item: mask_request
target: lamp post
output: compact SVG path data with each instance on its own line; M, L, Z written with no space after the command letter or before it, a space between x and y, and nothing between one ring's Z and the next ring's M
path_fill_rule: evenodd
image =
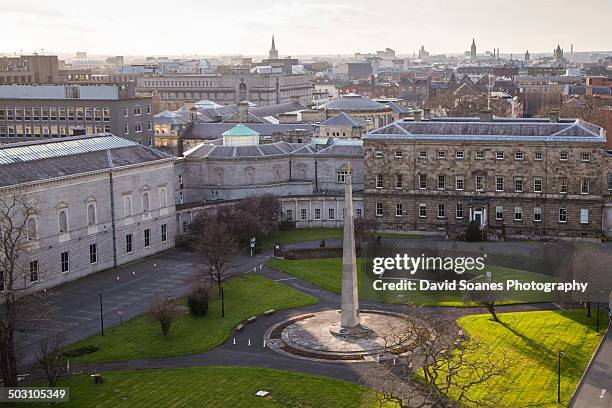
M224 308L224 288L222 285L221 290L221 316L223 319L225 315Z
M566 354L562 351L559 351L558 356L558 389L557 402L560 403L561 403L561 394L560 396L561 390L561 357L565 355Z
M104 334L104 327L103 312L102 293L99 293L100 314L101 332L102 337Z

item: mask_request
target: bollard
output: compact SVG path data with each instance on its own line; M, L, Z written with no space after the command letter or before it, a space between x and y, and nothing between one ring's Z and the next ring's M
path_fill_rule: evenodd
M120 280L119 276L116 276L116 281L119 281Z
M266 346L266 341L264 338L263 343L263 348L267 347Z
M233 345L237 344L236 343L236 340L234 336L233 341Z
M261 271L263 267L263 265L260 265L259 268Z
M134 271L132 271L132 276L135 276L136 272Z
M394 367L396 364L396 360L394 357L393 362Z
M251 344L251 340L249 337L248 341L248 345L250 348Z

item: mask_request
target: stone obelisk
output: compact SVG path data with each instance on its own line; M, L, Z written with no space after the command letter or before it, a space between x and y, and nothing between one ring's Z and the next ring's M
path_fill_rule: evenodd
M352 190L352 177L350 163L347 162L347 170L344 205L343 257L342 268L341 316L341 328L350 330L360 327L360 321L358 311L359 307L358 294L358 287L356 263L356 254L354 230Z

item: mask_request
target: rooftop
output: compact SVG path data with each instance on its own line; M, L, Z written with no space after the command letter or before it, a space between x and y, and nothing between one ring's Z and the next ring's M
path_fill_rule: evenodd
M259 133L242 124L243 123L239 123L228 130L221 135L226 136L259 136Z
M0 85L0 99L32 99L55 100L72 100L76 99L85 100L118 100L133 96L133 89L129 89L124 85Z
M389 111L392 109L385 105L363 96L355 94L347 94L342 97L334 98L328 102L320 106L320 108L329 111L363 112L370 111Z

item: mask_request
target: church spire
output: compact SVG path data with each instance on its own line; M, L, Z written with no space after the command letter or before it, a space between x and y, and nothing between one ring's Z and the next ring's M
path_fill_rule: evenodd
M271 48L269 51L269 59L278 59L278 51L276 50L275 43L275 39L273 34L272 39Z

